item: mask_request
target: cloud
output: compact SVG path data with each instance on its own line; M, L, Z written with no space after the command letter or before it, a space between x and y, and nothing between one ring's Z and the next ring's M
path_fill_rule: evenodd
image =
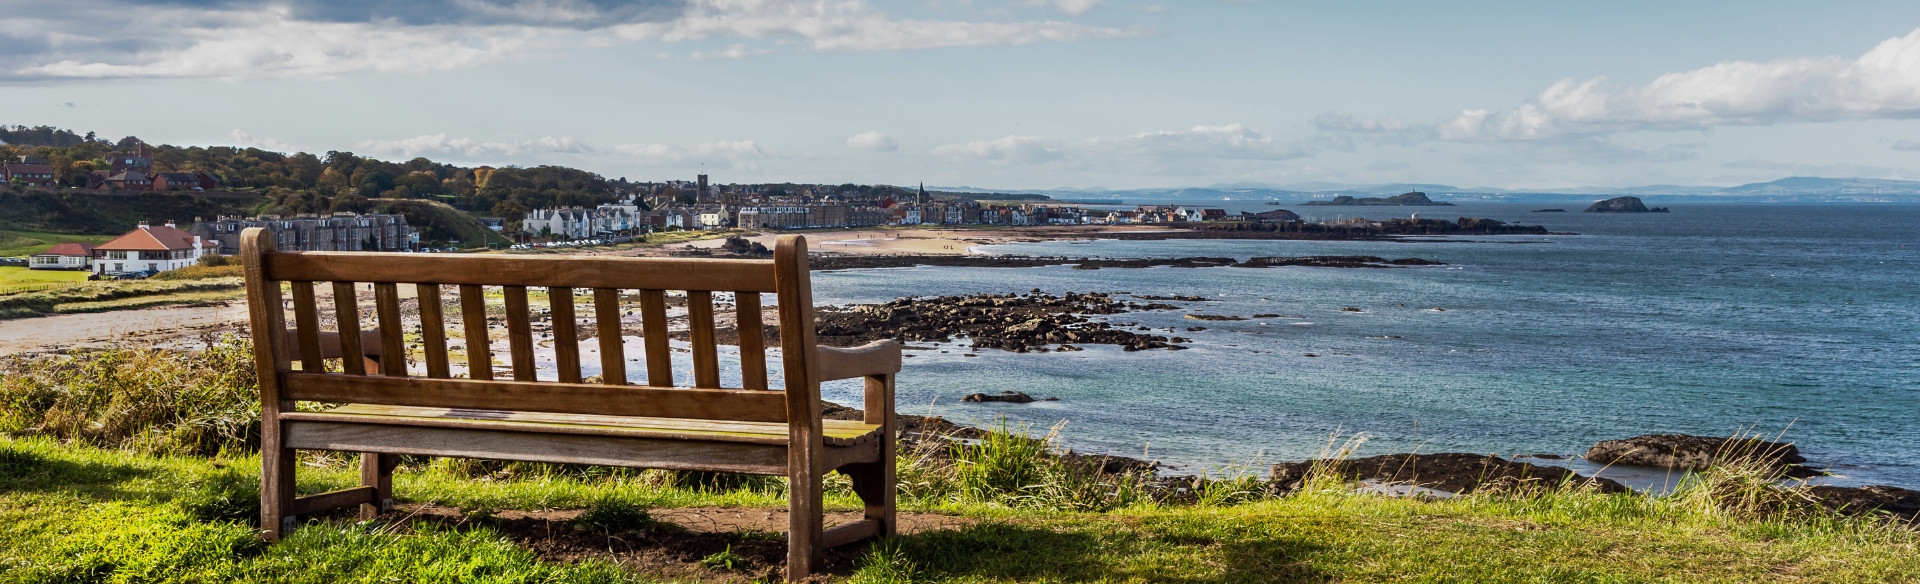
M767 49L752 49L743 44L735 43L719 51L695 51L690 54L691 60L703 60L724 58L731 59L740 59L752 56L773 52Z
M1898 151L1920 151L1920 141L1906 140L1894 141L1891 145L1891 149Z
M296 152L299 148L277 139L269 137L255 137L240 129L234 129L230 134L230 138L236 146L248 148L258 148L264 150L283 153Z
M993 140L944 145L934 149L932 154L955 162L1009 166L1020 165L1051 165L1091 171L1136 172L1146 170L1184 174L1198 174L1227 165L1261 164L1309 157L1329 148L1329 141L1320 137L1302 140L1279 140L1238 123L1216 126L1198 125L1187 129L1146 132L1128 135L1064 141L1049 140L1041 137L1016 135Z
M742 37L760 39L784 37L799 38L818 51L868 51L1025 44L1119 38L1144 35L1147 30L1089 26L1068 22L1042 21L985 22L891 19L862 0L821 1L781 0L692 0L681 17L663 22L637 22L610 27L614 33L628 40L692 41L720 37Z
M9 63L0 81L172 78L247 79L285 77L325 77L364 72L421 72L466 68L492 62L540 57L571 48L648 41L670 42L734 39L784 46L790 40L817 51L893 50L1078 41L1142 35L1147 31L1052 21L897 20L862 0L430 0L415 2L372 0L65 0L0 12L0 62ZM720 50L695 52L696 58L738 58L771 51L768 47L737 43Z
M1049 6L1064 14L1073 15L1079 15L1090 11L1101 4L1101 0L1025 0L1018 4L1028 6Z
M718 141L691 145L645 144L638 143L617 145L613 149L648 163L681 166L703 163L721 165L734 168L757 168L752 161L774 158L774 154L751 140L737 141Z
M849 137L844 141L848 147L879 152L893 152L898 150L898 144L891 136L875 131L870 131Z
M568 137L545 137L528 141L483 141L470 138L451 138L444 133L397 140L370 140L357 143L356 148L371 154L410 159L417 157L455 157L467 160L504 160L510 158L546 154L586 154L595 152L595 148Z
M1060 150L1040 137L1013 135L990 141L978 141L936 147L931 153L955 162L967 163L1012 164L1028 165L1041 164L1060 160L1064 157Z
M1460 141L1536 140L1568 136L1588 136L1639 130L1698 130L1720 125L1749 125L1920 117L1920 28L1907 35L1886 40L1855 59L1824 57L1785 59L1766 62L1732 61L1684 72L1666 74L1643 86L1619 87L1603 76L1585 80L1566 79L1554 84L1511 112L1495 113L1485 109L1467 110L1437 128L1441 139Z

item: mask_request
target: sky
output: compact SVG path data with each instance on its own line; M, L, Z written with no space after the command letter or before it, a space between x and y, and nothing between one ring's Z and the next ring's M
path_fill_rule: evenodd
M1162 0L0 0L0 123L55 126L179 145L227 145L490 165L565 165L640 181L687 179L703 171L722 184L777 181L940 185L1006 189L1182 187L1240 183L1430 183L1522 189L1664 184L1732 185L1806 175L1920 180L1920 2L1495 2Z

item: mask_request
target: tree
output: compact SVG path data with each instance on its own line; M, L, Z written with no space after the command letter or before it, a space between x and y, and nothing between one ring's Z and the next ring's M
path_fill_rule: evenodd
M491 215L512 220L523 218L528 213L528 209L516 200L506 200L492 206Z

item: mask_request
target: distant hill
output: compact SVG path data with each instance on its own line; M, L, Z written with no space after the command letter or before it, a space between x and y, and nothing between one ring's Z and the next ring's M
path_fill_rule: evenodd
M198 217L211 218L221 215L253 214L264 201L257 199L209 197L181 192L128 195L108 195L31 191L26 193L0 192L0 228L26 231L102 235L118 235L134 229L141 220L160 223L170 220L178 222L184 227Z
M1728 195L1829 196L1920 195L1920 181L1848 178L1789 177L1770 182L1746 184L1720 190L1717 194Z
M1171 200L1268 200L1272 201L1331 200L1339 197L1368 198L1414 191L1423 192L1435 201L1538 202L1590 203L1602 199L1623 196L1635 196L1662 202L1713 201L1842 202L1920 202L1920 181L1848 178L1790 177L1774 181L1729 187L1688 185L1651 185L1628 187L1581 187L1546 189L1510 189L1415 183L1357 184L1325 182L1305 182L1280 185L1253 182L1219 183L1205 187L1129 189L1048 189L1029 191L1048 194L1057 199L1070 199L1096 193L1103 199L1122 199L1130 203ZM964 187L946 190L968 190Z

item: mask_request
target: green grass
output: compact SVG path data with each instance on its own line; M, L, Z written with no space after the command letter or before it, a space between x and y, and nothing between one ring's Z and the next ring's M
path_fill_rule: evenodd
M1835 517L1755 519L1691 510L1668 499L1587 493L1551 493L1522 497L1470 497L1441 501L1397 499L1323 488L1288 497L1233 505L1164 506L1139 504L1103 513L1010 510L1003 506L937 504L941 510L975 516L981 522L968 528L923 533L873 545L850 579L857 582L1053 582L1076 581L1233 582L1741 582L1787 580L1817 582L1905 581L1920 578L1920 551L1913 531ZM265 546L252 538L258 461L254 456L164 457L60 444L43 437L0 441L0 582L109 581L384 581L613 582L634 577L606 563L553 564L485 527L390 529L341 516L312 521L280 543ZM653 482L643 473L618 476L558 476L475 480L457 469L438 464L403 469L395 478L398 497L474 509L608 508L611 500L624 508L600 514L613 530L646 523L645 508L707 505L769 507L781 504L779 493L750 487L717 492ZM321 460L302 465L302 494L353 485L355 469ZM835 496L832 507L851 510L853 501ZM730 557L697 558L724 569Z
M1757 581L1872 582L1920 580L1920 531L1870 518L1843 516L1797 502L1795 490L1777 487L1760 468L1721 467L1692 476L1671 495L1606 494L1567 488L1497 491L1434 501L1364 494L1326 474L1284 498L1267 495L1257 479L1233 473L1203 485L1195 503L1167 503L1145 495L1143 477L1081 475L1049 453L1058 430L1040 438L1002 422L993 435L965 445L901 455L899 477L902 510L972 516L974 525L868 543L854 572L838 575L856 582L1745 582ZM399 526L357 522L345 513L313 518L284 541L267 546L252 538L258 513L257 407L247 344L232 340L193 353L129 347L35 361L9 360L0 369L0 582L317 582L354 581L618 582L647 579L605 561L555 563L479 521ZM394 476L399 500L460 508L472 519L508 510L584 509L573 525L593 532L671 534L650 510L681 507L783 507L786 487L781 478L450 459L407 459ZM357 485L357 465L348 455L311 453L298 466L301 495ZM747 559L728 550L680 560L715 577L730 575ZM829 510L859 510L847 479L836 473L826 481Z
M13 291L60 287L70 284L85 282L89 273L84 271L64 270L35 270L23 267L0 266L0 294Z
M0 257L22 257L41 252L59 243L81 243L96 244L105 242L116 237L111 235L89 235L22 230L0 229Z
M196 280L159 280L99 281L12 287L0 286L0 319L23 318L74 312L98 312L143 308L166 305L191 304L236 299L243 295L243 281L236 277L216 277Z

